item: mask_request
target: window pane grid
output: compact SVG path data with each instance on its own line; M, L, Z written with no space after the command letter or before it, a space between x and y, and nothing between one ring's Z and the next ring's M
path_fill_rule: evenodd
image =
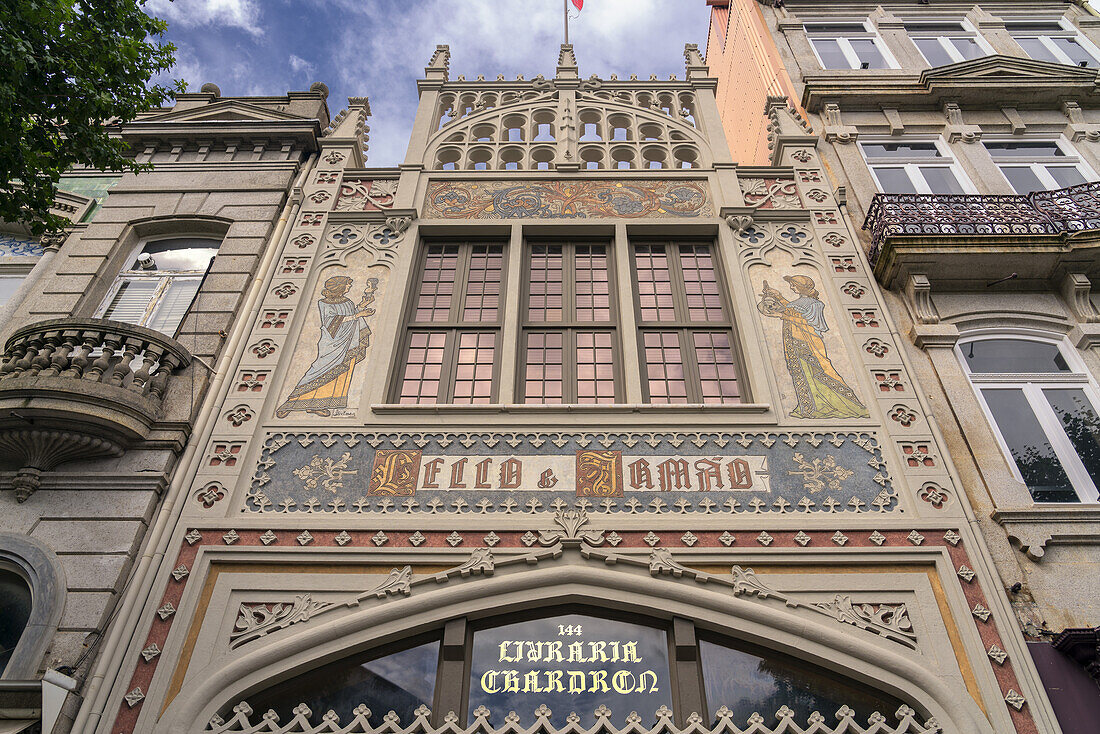
M683 274L689 321L719 322L725 320L714 263L708 246L702 245L687 245L680 248L680 263Z
M577 402L583 404L610 404L615 402L615 372L613 338L611 332L581 332L576 335L577 391Z
M676 321L676 314L668 259L663 245L636 245L635 250L635 265L638 283L638 295L642 322Z
M491 402L495 357L496 334L486 332L463 332L458 334L457 361L454 384L454 393L453 402L457 404L487 404Z
M563 400L563 332L534 332L527 335L526 366L524 396L525 403L544 404L561 404Z
M677 332L646 332L643 338L649 397L651 403L687 403L687 385L684 372L684 365Z
M575 319L579 322L607 322L611 320L610 299L610 284L606 248L601 245L577 245L575 249L574 262L575 284Z
M693 336L696 359L699 369L702 403L739 403L739 389L730 335L724 332L695 332Z
M437 403L446 342L446 332L418 332L411 335L405 362L405 367L400 391L399 402L403 404L432 404Z
M445 322L449 320L454 287L458 269L459 249L458 245L429 245L426 249L424 265L414 318L415 322Z
M498 320L503 264L503 248L499 245L473 245L471 251L462 321L468 322L494 322Z
M561 245L532 245L530 271L530 279L528 303L528 319L533 322L559 322L563 320L564 288L563 249Z

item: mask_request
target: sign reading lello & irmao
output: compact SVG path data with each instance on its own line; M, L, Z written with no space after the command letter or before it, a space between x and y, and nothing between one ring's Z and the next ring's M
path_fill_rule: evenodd
M541 456L432 456L417 450L377 450L374 458L367 494L371 496L412 496L419 490L574 490L577 497L624 497L624 491L711 491L727 489L770 492L767 458L763 456L732 457L710 456L625 456L619 451L584 450L575 452L575 457L557 455Z
M581 504L596 512L738 512L889 511L898 505L877 441L870 433L684 434L378 434L350 433L275 434L266 441L243 509L255 512L534 512Z

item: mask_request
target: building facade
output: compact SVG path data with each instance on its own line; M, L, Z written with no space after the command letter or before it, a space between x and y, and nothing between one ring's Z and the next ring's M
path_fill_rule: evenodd
M759 65L762 74L776 75L824 141L819 151L834 183L845 193L847 219L860 233L888 310L897 323L899 342L926 393L1022 629L1067 732L1096 717L1100 706L1096 644L1100 610L1096 603L1099 464L1097 301L1090 286L1098 274L1096 180L1100 162L1100 101L1094 91L1100 57L1100 20L1086 3L1023 2L847 3L831 6L809 2L714 2L707 60L719 77L718 100L730 105L742 78L722 71L760 47L783 66ZM763 89L749 101L761 112L768 103Z
M270 259L268 242L284 230L294 209L290 195L329 121L323 87L282 97L225 99L211 84L202 92L179 95L174 108L151 111L113 132L127 142L138 160L156 165L150 173L118 175L78 170L63 178L55 210L71 222L64 234L35 242L19 224L5 224L0 239L0 337L6 345L0 369L0 671L0 731L70 731L81 698L98 685L90 670L119 652L106 637L109 622L123 622L132 612L122 601L157 565L164 520L183 509L179 479L199 460L194 443L215 422L209 408L220 393L229 390L222 365L238 350L240 314L259 307L254 280Z
M183 98L195 106L138 121L139 147L165 159L153 174L182 187L165 217L186 204L200 215L220 186L240 184L201 162L211 150L246 150L263 198L246 185L228 199L264 222L245 228L256 246L224 295L218 333L187 322L198 317L228 239L202 281L209 230L152 229L144 243L124 233L157 210L155 203L107 196L103 210L120 207L98 246L129 255L99 260L84 281L61 277L89 255L70 238L50 261L62 269L40 287L42 303L63 304L41 289L56 279L118 328L122 316L152 326L177 280L196 297L171 344L187 350L169 376L127 335L91 345L85 327L12 331L9 380L87 379L143 361L120 384L143 387L158 376L193 401L182 455L142 524L139 556L92 665L76 677L72 723L55 732L1059 732L1052 709L913 366L822 158L823 143L783 98L767 106L773 158L767 165L736 165L714 97L717 84L694 45L686 47L684 78L582 78L571 47L563 46L553 75L516 80L450 77L448 48L439 46L418 84L420 100L405 160L395 168L370 168L364 156L369 106L356 98L327 127L321 90L281 100ZM31 513L66 466L37 466L20 456L10 506ZM268 180L264 156L277 148L285 157ZM179 375L210 380L204 392Z

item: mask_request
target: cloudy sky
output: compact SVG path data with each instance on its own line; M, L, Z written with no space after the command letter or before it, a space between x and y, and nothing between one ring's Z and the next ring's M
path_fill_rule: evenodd
M148 0L147 11L169 21L168 39L178 47L174 78L182 78L194 92L206 81L217 83L225 96L283 94L288 90L306 90L313 81L324 81L331 90L328 102L333 115L345 106L347 96L369 96L372 109L369 165L393 166L403 158L416 105L416 84L437 43L451 45L451 74L493 78L502 73L513 79L522 72L528 80L538 73L552 76L562 35L562 0L173 0ZM651 74L684 76L683 45L693 41L704 50L710 13L704 0L586 0L584 9L569 24L582 76L637 73L644 79Z

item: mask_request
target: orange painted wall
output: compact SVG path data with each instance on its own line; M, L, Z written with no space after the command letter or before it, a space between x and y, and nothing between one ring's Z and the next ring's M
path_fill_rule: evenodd
M710 74L718 79L717 102L727 140L735 161L748 165L768 164L769 160L765 111L766 97L771 96L787 96L797 106L798 100L756 0L709 0L712 10L706 58Z

